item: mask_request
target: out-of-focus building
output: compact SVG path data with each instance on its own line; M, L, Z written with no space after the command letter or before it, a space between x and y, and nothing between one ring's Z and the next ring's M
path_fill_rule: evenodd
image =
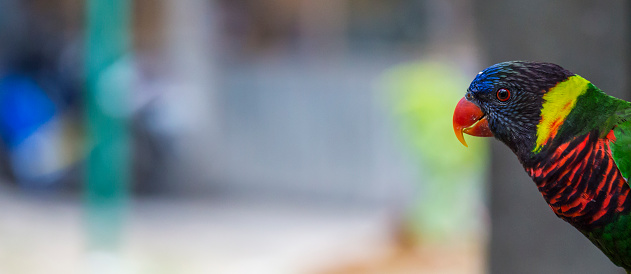
M139 189L155 191L189 193L224 191L234 193L268 193L285 192L311 196L316 193L327 196L389 199L383 189L399 189L404 194L414 178L401 155L396 155L389 121L386 106L377 100L375 84L383 70L396 63L418 57L423 50L434 50L442 37L458 37L465 34L451 22L466 15L466 4L443 4L439 1L305 1L156 1L141 0L133 2L135 87L133 95L137 182ZM84 1L6 1L22 14L20 27L30 31L15 31L7 46L20 54L27 54L18 42L39 40L43 43L27 43L46 59L46 65L70 80L71 88L44 89L57 104L63 104L60 113L69 113L70 119L80 119L81 98L80 94L83 27Z
M176 268L199 266L202 270L227 265L236 269L284 269L304 269L305 260L321 269L361 253L367 257L386 255L383 264L388 265L392 251L415 267L437 261L436 268L447 266L441 253L468 258L457 269L473 265L477 273L483 268L479 250L484 239L478 227L471 229L476 237L473 248L435 252L429 244L418 256L431 259L417 261L415 247L420 238L428 243L432 233L417 235L410 219L422 219L423 227L456 226L459 214L447 216L431 209L454 199L466 200L460 211L483 215L479 186L470 196L450 195L433 176L439 172L432 168L423 147L415 146L413 138L429 136L403 133L400 113L394 111L404 100L420 100L436 91L444 93L435 101L448 106L448 101L462 81L462 71L474 73L476 59L470 1L284 0L132 0L132 53L114 61L108 71L131 81L130 113L107 113L129 117L132 140L132 207L123 209L117 218L128 213L133 217L110 230L128 231L134 237L120 244L136 259L160 266L170 263L161 256L180 262ZM84 183L84 162L90 149L85 114L86 0L0 0L0 30L0 62L0 74L18 70L54 110L44 116L33 129L33 150L3 146L6 182L20 186L16 192L56 192L67 189L75 199ZM416 78L420 66L423 79L431 79L433 88L449 81L449 91L423 89L423 96L415 96ZM411 122L418 115L450 116L447 107L425 113L415 103L404 111ZM34 181L16 172L16 158L26 164L27 175L36 162L46 167ZM87 261L117 259L119 254L90 253ZM105 111L121 109L108 100L96 101ZM447 64L436 79L431 71L433 62ZM64 227L52 220L45 219L47 232ZM457 139L439 134L436 147ZM69 233L72 251L77 253L78 235ZM25 100L25 109L33 109L35 100ZM65 216L77 216L72 207ZM431 195L430 203L418 202ZM389 80L405 83L391 86ZM431 124L449 124L449 119ZM444 166L445 156L435 166ZM456 243L467 237L454 237ZM470 201L460 197L476 196ZM426 207L421 213L413 208ZM443 236L454 232L444 229Z

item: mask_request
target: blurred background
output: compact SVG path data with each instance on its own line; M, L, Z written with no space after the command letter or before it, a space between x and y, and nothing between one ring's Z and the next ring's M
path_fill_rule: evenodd
M629 4L624 0L605 4L596 1L402 0L391 1L361 0L0 0L0 273L622 273L582 235L553 215L512 153L499 143L470 136L467 149L454 138L451 122L454 107L477 72L494 63L514 59L556 62L583 76L611 94L628 99Z

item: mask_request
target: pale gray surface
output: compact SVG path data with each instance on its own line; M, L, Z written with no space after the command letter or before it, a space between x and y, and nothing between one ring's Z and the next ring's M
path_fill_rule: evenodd
M92 250L88 248L83 230L85 222L80 200L69 197L39 196L22 196L2 186L0 195L0 273L113 273L120 274L173 273L235 273L314 273L347 262L379 258L391 250L392 227L386 211L376 208L324 207L278 203L222 200L209 201L185 199L136 199L129 210L127 222L123 229L123 243L114 251Z

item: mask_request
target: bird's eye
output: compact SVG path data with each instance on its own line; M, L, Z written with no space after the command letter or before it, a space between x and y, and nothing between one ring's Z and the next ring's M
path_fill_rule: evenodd
M498 90L496 95L499 101L505 102L509 100L511 96L511 94L509 90L504 88L502 88Z
M473 99L473 95L470 93L472 92L468 92L465 94L465 98L469 101L471 101Z

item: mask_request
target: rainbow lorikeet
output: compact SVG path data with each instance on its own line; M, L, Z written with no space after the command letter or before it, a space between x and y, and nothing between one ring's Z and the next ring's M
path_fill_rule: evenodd
M526 171L534 181L543 197L555 214L578 229L614 263L631 273L631 197L628 179L631 174L631 103L609 96L587 80L555 64L520 61L513 61L496 64L480 72L469 86L465 96L457 104L453 119L454 130L459 140L466 146L463 133L475 136L494 137L508 146L516 155Z

